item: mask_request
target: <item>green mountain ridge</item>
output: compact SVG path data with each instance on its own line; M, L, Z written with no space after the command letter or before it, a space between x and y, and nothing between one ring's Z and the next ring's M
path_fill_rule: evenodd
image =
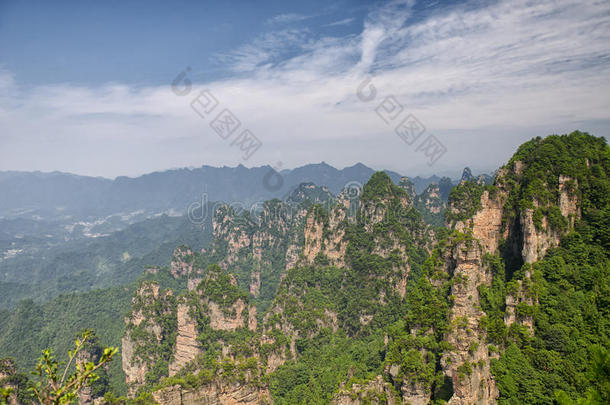
M48 344L64 350L77 328L95 327L102 343L121 345L123 357L111 365L109 392L136 400L106 395L106 402L200 403L204 401L289 404L433 403L565 404L572 403L603 404L610 402L608 346L610 281L610 149L605 139L576 131L568 135L536 138L522 145L490 184L467 174L456 188L442 186L416 197L412 183L377 171L357 194L341 193L331 199L323 188L302 185L292 201L268 200L258 213L237 212L228 206L217 211L212 219L213 239L202 251L183 246L176 249L170 264L145 270L135 287L118 287L82 294L63 295L41 306L30 301L21 302L13 313L4 312L0 324L0 352L19 356L19 366L30 368L36 351ZM98 305L103 318L91 312Z

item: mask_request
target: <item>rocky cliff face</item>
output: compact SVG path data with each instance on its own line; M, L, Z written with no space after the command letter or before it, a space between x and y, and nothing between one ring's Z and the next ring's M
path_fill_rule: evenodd
M347 219L347 209L345 205L340 204L331 208L329 215L320 208L316 207L308 212L306 219L304 233L305 244L303 250L304 264L313 264L318 255L322 255L329 259L331 264L341 267L345 265L344 260L347 243L344 239Z
M259 405L272 404L271 396L268 389L249 384L231 383L225 383L221 382L209 384L197 389L185 389L177 385L164 388L153 393L153 398L157 403L166 405Z
M569 229L573 227L576 220L580 218L580 212L578 198L575 192L577 187L577 181L567 176L559 175L558 180L559 186L557 192L559 196L558 201L551 201L544 205L535 199L533 202L534 208L528 208L520 213L520 222L522 226L523 242L522 254L524 262L528 263L532 263L542 258L548 250L550 248L558 246L562 235ZM554 212L556 220L565 221L565 226L551 222L551 216ZM551 211L558 206L559 210Z
M332 405L362 405L366 404L377 405L394 405L400 403L390 385L384 381L382 376L378 376L374 379L365 384L353 384L349 387L342 386L332 400Z
M424 192L416 197L416 204L426 211L432 214L438 214L442 212L446 207L445 202L441 199L439 185L433 183L428 186Z
M126 381L130 395L135 395L136 391L146 383L147 373L152 370L153 366L164 360L165 353L155 350L150 350L163 341L167 341L169 346L173 346L175 342L175 337L171 332L164 328L165 321L176 322L176 310L175 299L171 291L160 291L159 284L152 282L142 282L132 301L132 310L125 320L126 324L126 333L122 340L122 364L126 377Z
M96 351L90 350L86 347L78 353L75 359L77 367L83 367L84 362L92 362L96 363L99 359L99 355ZM94 399L92 393L92 387L88 385L83 387L78 393L78 401L79 405L88 405L93 403Z
M509 328L512 324L517 323L526 327L530 334L534 334L534 321L531 313L528 313L527 309L532 307L538 303L536 297L535 293L531 288L531 276L528 271L523 280L517 280L517 288L513 291L509 291L506 297L505 301L506 309L505 308L504 322Z
M154 393L154 397L162 403L231 403L239 404L263 403L269 395L267 389L258 387L258 356L244 358L243 348L232 343L244 330L255 331L257 327L256 308L248 303L248 295L239 289L235 278L217 266L209 266L206 270L206 275L200 283L176 298L170 291L161 291L157 283L144 282L134 296L131 314L127 319L127 332L123 340L123 366L129 387L129 395L133 397L138 389L148 382L157 383L150 374L154 368L156 379L163 375L176 376L203 371L212 375L206 374L206 382L196 389L187 389L176 386L168 387ZM235 362L234 367L242 367L247 364L244 379L228 379L223 376L223 368ZM201 363L199 359L210 351L212 346L217 350L216 371L208 369L207 363ZM255 338L247 350L250 357L257 346ZM169 364L166 371L157 367L165 361ZM202 334L208 337L202 341Z
M175 249L172 259L171 263L170 272L174 278L187 277L193 273L193 253L191 249L184 246L180 246Z
M405 190L411 201L415 201L414 200L417 194L415 190L415 187L408 177L401 177L399 181L398 186Z
M173 376L183 368L188 363L196 358L202 351L201 345L197 339L198 336L197 323L191 316L191 307L185 302L180 302L177 308L177 330L176 343L172 361L169 366L169 376Z
M490 359L485 330L479 328L479 321L485 314L481 309L478 290L481 285L491 285L491 273L483 258L485 254L497 255L506 254L517 256L522 263L532 263L542 258L549 248L557 246L562 235L566 233L580 215L575 189L575 182L566 176L558 176L558 190L551 190L551 194L560 196L556 201L547 201L544 205L535 199L531 203L534 208L522 207L509 202L519 199L518 190L515 186L527 168L521 161L515 161L500 170L493 187L484 189L482 185L460 185L468 190L465 197L470 199L474 195L481 195L473 216L450 223L454 229L462 233L464 240L444 252L445 268L454 280L451 290L453 301L450 317L453 329L446 335L446 340L454 347L442 359L443 371L452 379L454 392L449 404L479 404L494 403L498 394L490 369ZM526 270L524 280L516 280L517 289L507 296L505 322L509 326L516 321L525 326L533 333L533 321L530 315L518 314L518 305L524 305L530 307L536 304L536 297L530 290L530 273ZM471 212L472 206L459 201L452 201L450 211L454 219L464 212ZM551 225L551 221L560 222L562 216L568 225L559 229ZM552 218L554 208L558 207L560 217ZM500 246L503 242L506 248L504 253L500 252Z
M483 191L480 202L481 208L475 213L473 217L458 222L454 225L454 229L463 232L469 230L472 234L482 245L484 252L492 254L496 252L499 246L500 241L509 237L509 228L503 225L504 210L504 206L506 202L508 193L498 184L498 190L492 196L489 190Z
M483 262L483 249L476 239L465 238L452 244L451 249L445 252L446 270L455 281L451 288L451 297L453 297L453 305L450 315L450 329L445 338L452 348L441 360L445 374L451 378L454 393L448 404L485 404L492 403L499 394L490 371L489 347L486 343L486 331L479 327L480 320L485 314L480 308L478 286L491 284L491 273Z
M210 250L210 255L222 268L235 274L238 279L238 284L248 288L253 297L258 297L262 292L270 296L275 290L277 284L262 285L262 279L278 280L283 272L295 264L302 250L302 236L301 228L307 211L301 206L277 200L272 200L262 204L257 212L241 214L228 207L221 207L216 213L213 220L214 234L214 242Z
M416 197L409 179L402 178L398 187L384 173L376 173L362 189L345 189L336 199L312 184L302 184L288 201L275 200L260 206L257 215L240 214L228 207L221 208L213 220L215 241L203 255L180 247L172 261L171 274L179 280L187 278L188 291L175 298L149 284L140 288L127 324L140 332L127 334L124 343L129 360L125 369L132 386L142 385L152 373L151 362L156 359L166 360L171 379L160 379L161 388L152 394L157 402L174 404L217 403L248 404L271 402L270 389L289 391L290 377L313 382L313 373L304 364L316 366L314 346L349 339L363 346L352 346L342 354L370 355L379 375L371 379L369 370L342 369L336 391L325 391L334 404L406 403L420 405L447 400L449 404L494 404L499 396L490 363L504 351L513 331L535 333L533 311L538 302L531 263L543 257L580 219L581 198L586 198L587 189L579 189L579 182L588 187L579 170L559 174L556 164L542 169L516 157L498 172L491 186L488 177L475 178L468 169L457 188L445 177ZM145 332L152 345L171 347L169 354L145 351L136 336ZM433 221L443 217L446 212L447 230L432 232ZM169 323L176 328L173 335L162 328ZM201 271L201 263L220 263ZM497 350L490 350L492 338Z
M449 179L443 178L443 190L437 183L432 183L420 194L414 197L414 205L423 216L426 222L435 226L442 226L444 222L444 215L447 208L446 196L442 194L448 194L448 190L453 186Z

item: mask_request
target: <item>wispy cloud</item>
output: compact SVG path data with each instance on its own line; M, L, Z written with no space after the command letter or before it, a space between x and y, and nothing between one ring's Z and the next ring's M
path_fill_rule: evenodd
M354 22L355 20L355 18L347 18L343 19L326 24L325 26L330 27L341 26L348 25Z
M305 29L286 29L268 32L258 37L251 42L242 46L237 49L230 52L215 56L219 61L232 70L236 72L250 72L269 65L284 59L289 55L294 56L294 53L300 53L302 46L306 44L309 36L309 31Z
M279 24L288 24L305 20L311 17L306 15L295 13L286 13L284 14L280 14L273 17L267 20L267 23L272 25Z
M284 167L324 160L339 166L357 161L393 168L409 174L418 173L424 159L408 149L372 111L386 95L393 95L445 142L449 153L435 170L467 164L493 168L509 156L516 145L532 136L575 129L596 130L598 135L610 136L610 3L604 1L515 1L498 1L485 6L475 3L439 11L420 21L411 21L411 2L392 2L374 9L366 19L360 33L342 37L319 37L307 30L281 29L264 35L219 58L236 75L214 82L194 84L196 88L208 88L264 142L252 165L284 161ZM0 75L0 169L21 168L24 162L95 174L139 173L163 167L208 164L236 164L240 160L189 108L187 99L174 96L167 87L133 88L122 84L89 88L69 85L21 88L7 71ZM355 97L356 86L371 73L380 98L374 103L365 104ZM107 167L108 155L127 161L120 167Z

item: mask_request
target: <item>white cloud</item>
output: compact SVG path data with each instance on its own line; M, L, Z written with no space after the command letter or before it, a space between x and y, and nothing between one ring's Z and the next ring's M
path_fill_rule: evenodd
M378 167L388 167L411 175L467 165L492 169L503 162L521 142L530 137L579 129L596 131L598 135L610 136L610 2L548 1L517 1L500 1L484 7L466 6L436 13L421 21L411 22L411 2L393 2L371 11L359 35L319 38L304 30L282 30L268 33L220 59L238 74L226 80L197 84L190 97L177 97L167 87L133 88L122 84L87 88L71 85L22 88L7 71L0 75L0 169L57 169L102 175L135 174L166 167L208 164L241 164L240 153L218 137L188 106L196 89L207 88L263 141L263 147L246 165L284 163L284 168L322 160L340 166L360 161ZM425 165L425 157L401 141L373 110L389 94L394 96L449 148L447 153L432 169ZM354 95L357 87L370 71L379 95L375 101L365 104ZM108 155L120 162L109 166Z

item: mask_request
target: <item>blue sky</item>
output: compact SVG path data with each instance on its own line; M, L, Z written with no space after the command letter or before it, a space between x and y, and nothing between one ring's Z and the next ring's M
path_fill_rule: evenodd
M531 137L580 129L610 137L610 3L606 1L424 1L195 2L127 1L0 1L0 170L57 170L100 176L134 175L174 167L209 165L273 165L288 168L322 160L341 168L359 161L373 167L393 169L408 175L455 172L465 165L481 170L492 170L505 162L519 144ZM241 121L240 131L248 128L263 144L247 161L229 139L222 139L209 126L212 117L201 118L190 108L191 100L205 89ZM386 123L375 111L388 96L399 103L405 115L412 114L448 151L432 165L422 151L400 139L394 131L396 122ZM193 88L186 97L173 93L170 83L186 68ZM378 93L375 100L365 103L355 95L359 85L370 77Z

